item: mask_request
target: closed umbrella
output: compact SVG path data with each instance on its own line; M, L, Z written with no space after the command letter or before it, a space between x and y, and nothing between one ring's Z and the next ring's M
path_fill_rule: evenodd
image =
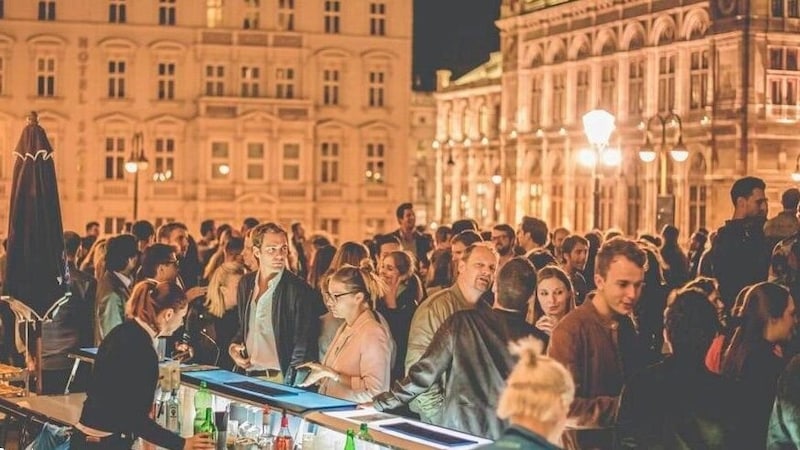
M66 261L64 253L63 230L52 148L44 130L38 123L38 117L35 112L31 112L13 155L15 160L11 190L7 247L7 265L4 290L6 295L10 297L11 307L18 316L22 315L29 322L40 322L50 316L57 307L66 300L68 291ZM37 337L41 332L41 327L37 326Z

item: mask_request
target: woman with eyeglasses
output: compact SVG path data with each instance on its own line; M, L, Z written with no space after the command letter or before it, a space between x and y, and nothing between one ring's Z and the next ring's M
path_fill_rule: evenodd
M175 283L144 281L135 286L126 306L127 320L110 331L99 347L79 423L75 426L71 439L71 449L82 450L130 450L135 439L139 438L168 450L215 449L214 441L208 435L198 435L185 439L158 425L150 416L159 375L158 358L154 343L160 336L169 336L180 326L187 311L188 301L182 290Z
M383 324L379 316L374 310L377 300L385 295L385 286L374 270L370 260L364 260L359 267L346 265L336 271L328 280L325 301L335 317L343 318L345 322L339 329L321 364L313 362L305 363L297 368L311 370L302 386L307 387L319 383L321 394L361 403L369 401L375 395L389 389L391 365L393 358L394 344L387 325Z
M191 302L187 316L182 341L187 344L190 357L184 362L212 365L228 370L234 370L234 363L227 350L239 328L239 321L236 309L237 303L237 287L241 278L245 272L243 264L238 262L225 262L214 270L209 283L207 295Z

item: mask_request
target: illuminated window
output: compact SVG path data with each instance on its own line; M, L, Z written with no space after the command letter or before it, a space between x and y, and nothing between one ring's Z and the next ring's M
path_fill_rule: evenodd
M171 138L157 138L155 142L155 176L160 181L172 180L175 176L175 140Z
M383 143L369 143L366 147L366 156L365 160L366 166L365 175L367 183L383 183L385 175L384 169L385 163L385 147Z
M243 29L258 29L260 25L260 0L245 0L245 17L243 21Z
M708 74L709 60L707 50L691 52L690 79L690 109L703 109L707 104Z
M675 79L676 55L659 56L658 94L658 111L662 113L668 113L674 111L675 101Z

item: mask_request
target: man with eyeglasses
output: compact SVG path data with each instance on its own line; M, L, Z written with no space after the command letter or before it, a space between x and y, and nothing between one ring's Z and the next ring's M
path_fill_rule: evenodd
M265 223L255 227L251 232L253 254L258 263L258 270L243 276L236 291L240 323L240 329L229 348L229 353L236 365L250 375L264 378L270 381L292 383L291 376L294 367L310 359L314 359L319 317L324 307L318 293L304 281L286 269L288 252L288 237L286 231L275 223Z

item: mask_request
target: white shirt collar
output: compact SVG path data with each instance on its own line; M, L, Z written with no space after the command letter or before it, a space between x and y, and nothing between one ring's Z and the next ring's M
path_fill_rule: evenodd
M112 272L123 282L123 283L126 288L130 287L132 283L132 279L129 277L119 272L115 271Z

